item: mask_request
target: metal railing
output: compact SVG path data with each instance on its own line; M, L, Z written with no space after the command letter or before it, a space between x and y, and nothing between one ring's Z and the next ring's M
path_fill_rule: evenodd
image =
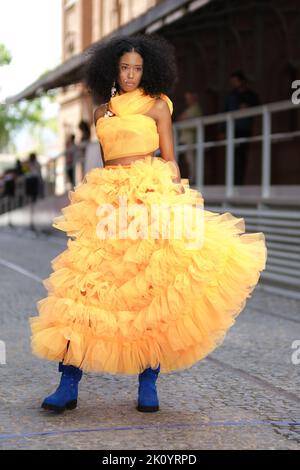
M65 152L61 152L47 162L46 164L42 165L42 171L44 175L43 180L43 194L39 194L35 201L33 202L31 197L26 194L26 174L17 176L13 176L10 178L13 189L7 191L5 181L3 180L0 190L0 214L8 213L14 210L25 206L32 203L33 204L41 199L49 196L62 194L68 189L72 189L73 186L68 180L65 157ZM86 143L82 143L77 146L77 151L75 152L73 165L74 177L74 182L76 186L82 179L84 175L84 163L87 144Z
M261 170L262 177L261 182L261 197L266 198L271 198L271 176L272 154L272 143L296 138L300 136L300 129L292 132L272 133L272 118L275 113L295 109L300 109L300 105L293 104L289 99L285 101L277 102L240 110L185 120L173 123L175 152L177 160L179 153L189 148L195 149L196 157L196 186L203 190L204 184L204 180L205 150L210 148L226 146L225 185L225 193L226 197L231 197L234 193L234 161L235 145L239 143L252 142L261 142L262 165ZM248 117L262 117L262 134L251 137L235 138L235 120ZM220 125L226 123L226 138L222 140L210 141L205 141L205 131L207 126L214 124ZM194 129L196 132L196 140L194 144L179 144L179 133L181 129Z
M205 150L220 147L225 147L225 196L230 197L234 195L234 172L235 146L240 143L251 142L260 142L262 159L261 170L262 175L260 189L260 195L265 199L272 198L271 187L272 145L274 143L286 140L290 140L300 137L300 130L289 132L272 133L272 118L275 113L290 110L300 109L300 105L294 105L291 100L287 100L241 110L189 119L182 121L173 123L173 132L175 155L178 163L179 154L190 148L195 149L196 159L196 164L195 185L202 191L204 187L205 155ZM262 119L262 130L261 134L250 137L235 138L235 120L242 118L248 118L259 117ZM82 179L84 172L84 156L87 144L83 143L79 145L79 151L74 161L75 184L77 185ZM205 140L206 127L214 124L217 125L225 125L225 138L221 140ZM196 133L195 143L191 144L179 144L179 134L182 129L194 129ZM58 170L54 168L52 179L60 175L60 179L64 179L65 191L68 185L65 169ZM64 155L63 151L50 162L56 167L56 162ZM98 142L91 141L90 144L94 145ZM51 186L57 186L54 180ZM57 191L53 189L54 194Z
M291 100L287 100L241 110L189 119L173 123L173 132L175 153L177 162L181 153L190 148L195 150L196 165L195 184L202 192L204 185L205 157L205 150L220 147L225 147L225 196L230 197L234 195L234 169L235 145L247 142L261 142L261 156L262 154L260 195L265 199L272 198L271 189L272 143L294 139L300 136L300 129L292 132L272 133L272 118L275 113L295 109L300 109L300 105L293 104ZM64 152L61 152L48 162L45 181L45 196L48 196L61 193L70 188L66 172ZM235 138L235 122L238 118L260 117L262 121L262 131L260 135L239 138ZM0 214L28 203L28 199L22 190L19 190L14 198L0 197ZM84 175L84 157L88 143L81 143L78 147L79 151L74 160L75 186L81 181ZM221 140L205 140L207 126L221 124L226 127L225 138ZM179 134L182 129L195 129L196 137L194 144L179 144ZM89 143L95 145L93 141Z
M0 214L11 212L13 210L25 206L31 202L31 197L26 194L26 175L21 175L11 179L14 189L13 191L8 191L7 195L5 189L5 184L4 184L0 193Z
M234 207L226 206L222 208L222 212L230 211L234 216L245 220L246 233L252 233L263 232L266 238L267 252L267 259L266 270L262 272L261 277L260 288L266 291L277 294L300 300L300 211L297 210L278 207L263 209L257 208ZM211 205L207 209L214 212L220 212L220 207Z

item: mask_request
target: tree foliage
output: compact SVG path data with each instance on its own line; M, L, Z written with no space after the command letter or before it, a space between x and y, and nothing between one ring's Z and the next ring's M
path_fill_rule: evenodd
M15 148L13 142L16 133L25 127L33 131L35 134L47 127L57 132L56 122L53 118L49 119L44 117L44 109L47 102L56 102L56 94L51 93L51 95L43 96L30 100L26 100L13 104L0 103L0 151L14 152ZM0 66L9 65L12 59L10 53L3 44L0 44ZM48 71L47 69L41 76L45 75Z

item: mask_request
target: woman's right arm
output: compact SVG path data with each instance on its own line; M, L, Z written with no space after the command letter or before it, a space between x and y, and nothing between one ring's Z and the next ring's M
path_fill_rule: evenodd
M159 146L162 158L167 161L170 161L174 167L176 172L176 176L172 178L173 182L177 187L180 192L184 193L185 190L181 182L180 170L176 161L175 156L173 137L173 130L172 125L171 114L168 106L166 102L162 100L158 100L156 105L157 117L156 123L159 136Z

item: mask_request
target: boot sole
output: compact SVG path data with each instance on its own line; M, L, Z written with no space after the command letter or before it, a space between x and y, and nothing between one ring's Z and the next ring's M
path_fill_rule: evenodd
M154 412L159 411L159 406L144 406L138 405L137 408L138 411L143 412Z
M53 404L43 403L42 403L41 407L44 409L48 410L55 411L58 413L61 413L67 409L70 410L75 409L77 406L77 400L75 400L68 402L65 406L61 407Z

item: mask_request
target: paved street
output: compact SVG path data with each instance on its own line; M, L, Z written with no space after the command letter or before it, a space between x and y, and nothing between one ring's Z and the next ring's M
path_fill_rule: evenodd
M27 231L2 228L0 232L0 273L1 279L0 302L0 339L6 343L6 364L0 364L0 449L180 449L300 449L300 365L292 364L292 343L300 338L300 301L293 300L267 293L258 287L221 346L204 360L183 372L161 375L157 381L161 410L157 413L139 413L135 408L137 393L137 376L126 377L101 374L85 374L80 383L78 409L55 415L40 408L41 400L56 388L60 375L57 371L57 364L36 358L31 354L28 318L36 314L36 302L47 294L41 282L51 273L50 261L66 247L66 239L59 235L36 235Z

